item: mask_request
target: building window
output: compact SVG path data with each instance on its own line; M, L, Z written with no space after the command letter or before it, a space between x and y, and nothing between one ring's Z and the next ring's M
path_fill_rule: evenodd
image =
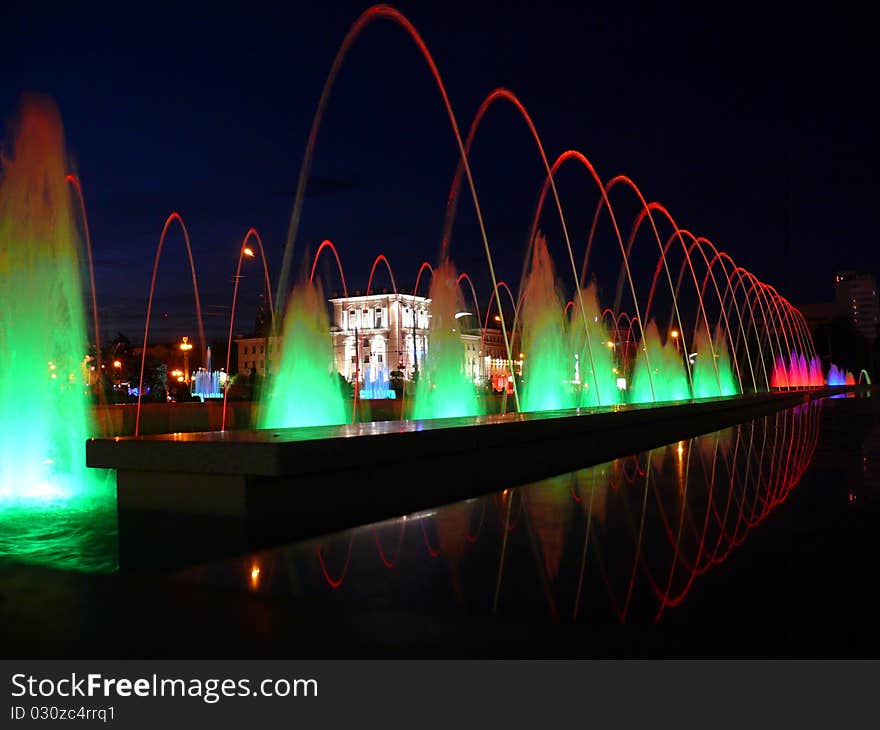
M365 338L363 341L363 347L366 351L370 349L370 342L369 338Z
M378 357L378 363L381 364L383 363L383 356L382 354L378 354L377 359Z

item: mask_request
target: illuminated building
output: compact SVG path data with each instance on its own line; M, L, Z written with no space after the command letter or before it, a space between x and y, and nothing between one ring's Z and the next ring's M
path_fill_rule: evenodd
M835 291L837 302L848 314L856 330L871 344L877 337L880 324L880 302L878 298L876 278L870 274L852 271L840 271L835 278Z

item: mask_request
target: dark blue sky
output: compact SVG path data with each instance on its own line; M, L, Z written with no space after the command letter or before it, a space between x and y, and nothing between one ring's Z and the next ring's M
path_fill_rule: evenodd
M682 225L709 237L796 302L830 299L835 268L880 269L874 214L878 195L878 99L871 29L855 8L837 4L816 11L800 6L590 4L404 2L398 5L419 28L437 60L464 130L484 94L497 85L510 86L531 110L551 158L566 148L579 148L606 178L622 172L634 178L648 198L663 201ZM0 48L0 117L11 118L23 90L37 90L52 96L60 107L72 156L84 184L95 249L98 291L105 332L140 336L157 236L169 211L180 210L191 233L209 332L223 333L239 244L248 226L258 227L268 248L273 276L279 267L303 148L320 90L339 42L365 4L337 3L94 4L6 2L2 12L3 42ZM328 237L338 243L351 289L364 288L372 257L381 250L390 256L399 284L411 285L420 260L436 258L446 197L458 154L435 87L414 46L399 29L384 21L363 34L343 67L320 136L296 256ZM542 170L524 126L508 105L491 110L474 147L472 163L500 276L516 280ZM162 259L155 310L168 337L194 333L193 305L181 238L174 234ZM597 194L583 173L571 167L558 180L580 258ZM452 256L487 295L486 263L470 204L464 203L455 230ZM257 264L248 263L242 290L241 329L249 329L260 288ZM619 258L607 239L596 252L596 272L605 288L613 290ZM565 265L559 228L548 207L544 224L559 266ZM618 213L626 228L637 209L619 192ZM648 239L640 240L642 266L651 268L656 257ZM326 267L327 289L339 287Z

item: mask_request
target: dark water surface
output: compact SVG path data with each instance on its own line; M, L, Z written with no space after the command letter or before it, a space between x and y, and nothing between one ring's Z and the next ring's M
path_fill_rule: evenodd
M243 557L189 569L175 576L177 582L309 608L313 615L327 615L327 625L319 619L310 653L371 654L508 655L875 655L880 645L873 586L880 545L877 535L880 495L880 400L863 397L827 399L630 457L482 497ZM333 647L331 623L343 629L346 643Z

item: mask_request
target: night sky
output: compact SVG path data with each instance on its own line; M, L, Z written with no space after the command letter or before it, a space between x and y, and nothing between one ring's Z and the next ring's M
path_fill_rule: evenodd
M482 97L497 85L512 88L530 109L551 159L569 147L587 154L604 178L626 172L649 198L663 201L681 225L706 236L796 303L831 300L833 272L840 267L880 272L880 246L876 235L878 95L873 29L860 12L837 3L823 8L711 3L671 7L622 3L462 3L398 3L418 28L436 57L464 133ZM197 6L10 2L3 4L0 52L0 118L11 119L24 90L48 93L60 107L71 154L84 186L93 239L103 334L141 337L150 275L162 222L173 209L182 213L192 237L208 332L223 337L240 240L251 225L264 236L273 278L278 269L309 125L336 48L365 3L219 3ZM400 287L411 287L420 261L436 259L447 194L458 155L436 88L415 47L399 28L386 21L374 25L357 42L343 67L321 131L297 246L297 270L306 251L328 237L339 246L350 290L363 289L376 252L389 255ZM530 218L544 173L523 121L503 103L488 113L474 146L472 164L500 277L518 281ZM154 321L158 338L194 334L194 310L182 237L170 236L160 269ZM558 180L579 261L598 194L583 170L564 168ZM475 279L482 301L488 295L486 264L471 205L464 199L454 232L452 258ZM262 287L259 262L246 262L237 331L250 330ZM612 298L620 257L606 236L596 252L596 271L606 299ZM543 221L558 267L566 265L558 223L548 205ZM612 200L625 229L637 211L631 197L619 190ZM653 269L657 244L646 237L637 244L643 269ZM328 292L340 287L331 267L321 267Z

